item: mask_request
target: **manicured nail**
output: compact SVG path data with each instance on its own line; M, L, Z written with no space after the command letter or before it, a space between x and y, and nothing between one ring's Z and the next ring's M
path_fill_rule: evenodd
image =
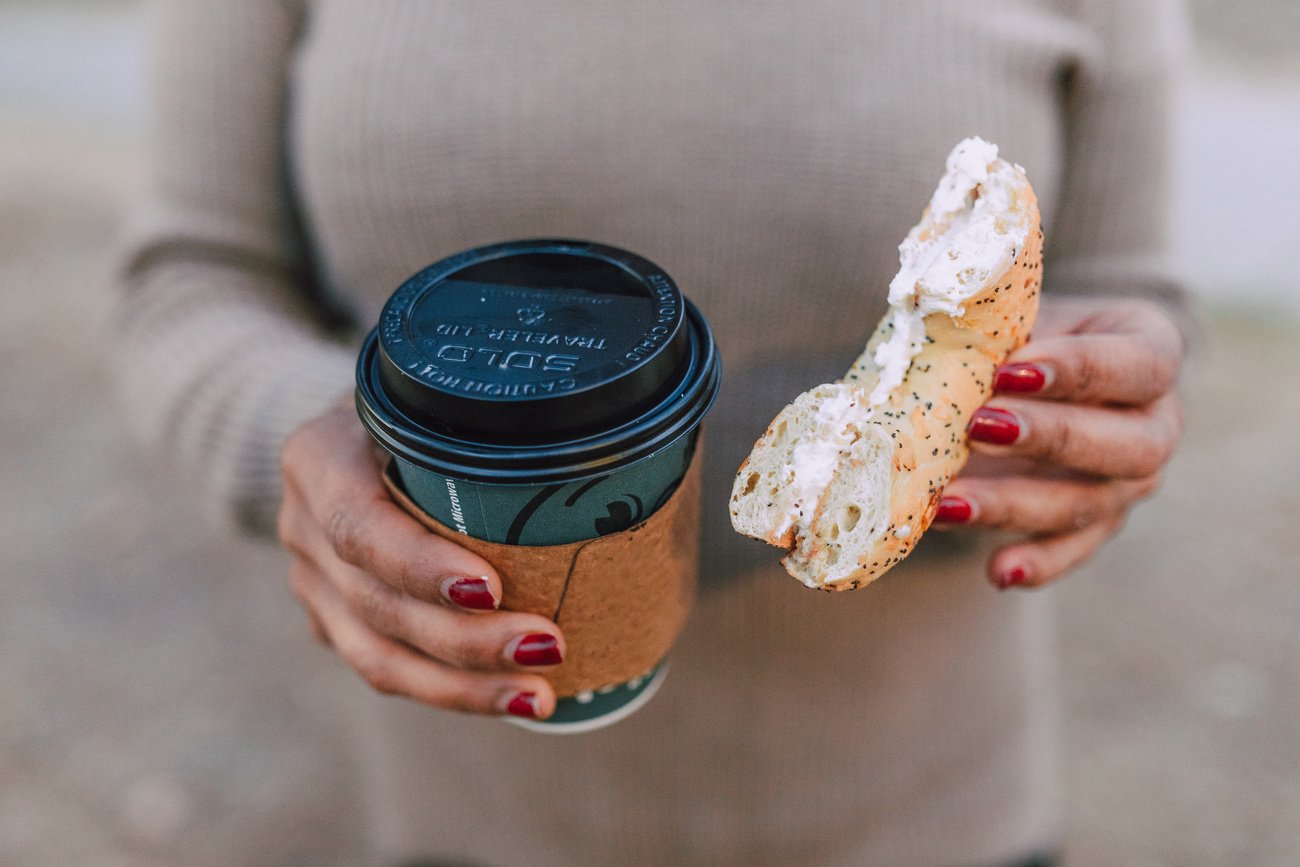
M974 413L968 429L970 439L981 442L999 445L1010 445L1018 439L1021 431L1020 422L1014 414L1004 410L987 407L982 407Z
M526 718L536 718L538 714L536 704L536 692L521 692L514 696L507 705L506 710L508 714Z
M1013 363L1000 366L996 371L995 390L1000 392L1033 393L1043 390L1050 380L1049 370L1040 364L1032 363Z
M443 581L440 589L444 598L456 605L471 610L495 610L499 604L491 592L489 582L484 577L454 577Z
M512 657L517 664L527 666L540 666L555 665L564 661L556 638L552 635L544 633L534 633L525 635L519 640L513 652Z
M952 523L965 523L972 519L973 512L971 504L967 501L961 498L953 496L943 496L939 501L935 518L935 522Z
M1004 571L998 579L997 584L998 589L1004 590L1011 587L1024 584L1026 577L1026 573L1024 569L1020 567L1014 567L1014 568Z

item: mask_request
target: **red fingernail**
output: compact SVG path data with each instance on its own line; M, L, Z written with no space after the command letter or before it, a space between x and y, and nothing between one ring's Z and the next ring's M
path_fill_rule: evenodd
M526 666L538 666L559 664L562 660L562 655L556 638L549 634L541 633L527 634L520 640L513 654L513 658L516 663Z
M1020 434L1020 425L1016 416L1004 410L987 407L982 407L974 413L968 429L970 439L986 443L1001 445L1009 445L1015 442Z
M1024 569L1019 567L1015 567L1002 573L997 583L998 589L1006 589L1013 586L1022 585L1025 581L1026 577L1026 573Z
M497 606L497 601L491 592L488 581L481 577L465 577L448 581L444 583L443 591L446 598L455 605L472 610L494 610Z
M1001 392L1031 393L1038 392L1044 389L1047 383L1047 373L1042 367L1033 363L1011 363L999 367L996 372L995 385L995 390Z
M962 498L951 496L943 496L939 501L934 521L948 523L964 523L971 519L973 512L971 504Z
M513 697L505 708L509 714L526 718L537 718L536 693L530 692L521 692Z

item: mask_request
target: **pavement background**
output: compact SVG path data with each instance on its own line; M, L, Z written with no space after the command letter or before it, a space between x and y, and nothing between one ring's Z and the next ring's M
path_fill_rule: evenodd
M8 2L0 11L0 435L0 865L285 867L358 864L362 859L351 753L334 710L360 685L314 644L283 582L286 558L268 545L230 542L206 527L189 497L132 444L113 402L103 354L115 241L139 112L140 17L135 3ZM1293 2L1249 4L1234 14L1207 0L1196 5L1203 24L1203 60L1183 110L1177 166L1183 199L1174 225L1184 264L1209 311L1207 332L1187 380L1189 430L1163 490L1093 564L1058 588L1065 692L1070 865L1300 865L1300 436L1300 386L1300 272L1288 265L1300 232L1300 169L1293 150L1300 128L1300 75L1275 31L1300 19Z

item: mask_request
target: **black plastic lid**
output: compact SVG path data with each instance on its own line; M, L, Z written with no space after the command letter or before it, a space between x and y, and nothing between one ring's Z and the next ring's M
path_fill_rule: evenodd
M440 261L409 278L389 299L358 363L358 406L365 424L385 448L419 465L468 478L557 477L611 462L622 464L662 447L699 422L715 397L721 371L708 327L663 270L636 254L599 244L567 240L527 240L476 248Z

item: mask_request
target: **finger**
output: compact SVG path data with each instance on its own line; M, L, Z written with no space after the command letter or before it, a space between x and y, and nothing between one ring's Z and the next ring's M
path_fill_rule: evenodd
M313 636L318 642L326 647L332 646L323 625L319 619L314 613L308 610L309 628Z
M939 503L935 521L947 525L960 524L1035 534L1055 534L1073 532L1103 519L1123 514L1138 500L1151 494L1158 484L1158 477L1136 480L1063 479L1028 476L968 479L963 476L956 479L945 488Z
M1151 402L1173 387L1181 364L1180 356L1163 354L1142 337L1126 335L1070 335L1033 341L997 369L995 377L995 392L1031 394L1041 398L1083 403L1140 406Z
M403 592L427 601L441 601L463 609L490 610L498 606L503 595L499 577L488 561L428 531L392 501L382 483L365 442L357 440L354 448L344 450L327 428L291 438L284 451L285 478L294 482L286 487L286 500L293 495L323 530L335 555ZM300 477L309 473L310 483Z
M314 638L326 647L331 646L329 637L319 616L314 609L313 602L309 590L312 578L311 573L315 567L300 559L295 559L289 569L289 580L290 588L302 607L307 618L309 628Z
M1076 531L1014 544L1000 549L991 556L988 565L989 579L1000 589L1041 587L1058 579L1087 561L1113 535L1123 526L1124 516L1113 516Z
M1183 335L1165 307L1148 299L1132 296L1053 296L1045 299L1040 309L1031 339L1070 334L1106 333L1127 334L1155 334L1181 351L1185 348Z
M1109 477L1139 479L1157 474L1171 456L1182 431L1181 409L1175 396L1168 394L1147 407L1122 409L1006 398L997 398L997 405L982 407L973 414L968 430L972 444L984 452L1026 457L1084 472Z
M326 575L353 613L378 634L403 642L435 659L456 667L484 671L553 666L562 662L566 647L562 632L554 622L537 614L499 611L486 613L462 612L416 599L337 557L321 530L311 524L302 532L301 555L315 565L316 570Z
M1036 397L1081 403L1141 406L1153 402L1174 387L1181 367L1183 354L1181 334L1169 318L1152 305L1123 305L1130 317L1108 325L1109 331L1060 334L1034 338L997 369L994 389L1001 393L1032 394Z
M453 667L481 671L538 669L555 666L562 662L566 648L563 634L553 622L538 615L520 612L496 612L486 615L458 612L411 597L346 564L339 564L336 584L351 610L376 633L397 640Z
M498 608L503 595L501 580L490 563L466 549L430 532L395 504L383 490L382 495L363 500L341 496L330 497L313 510L324 527L330 546L338 558L376 577L395 589L418 599L445 603L466 610L488 611Z
M407 697L431 706L481 714L512 714L543 719L554 711L555 699L553 690L543 677L533 674L489 674L459 670L425 657L400 643L375 633L353 613L341 595L325 579L320 579L311 591L313 602L330 640L340 655L370 686L380 693Z

